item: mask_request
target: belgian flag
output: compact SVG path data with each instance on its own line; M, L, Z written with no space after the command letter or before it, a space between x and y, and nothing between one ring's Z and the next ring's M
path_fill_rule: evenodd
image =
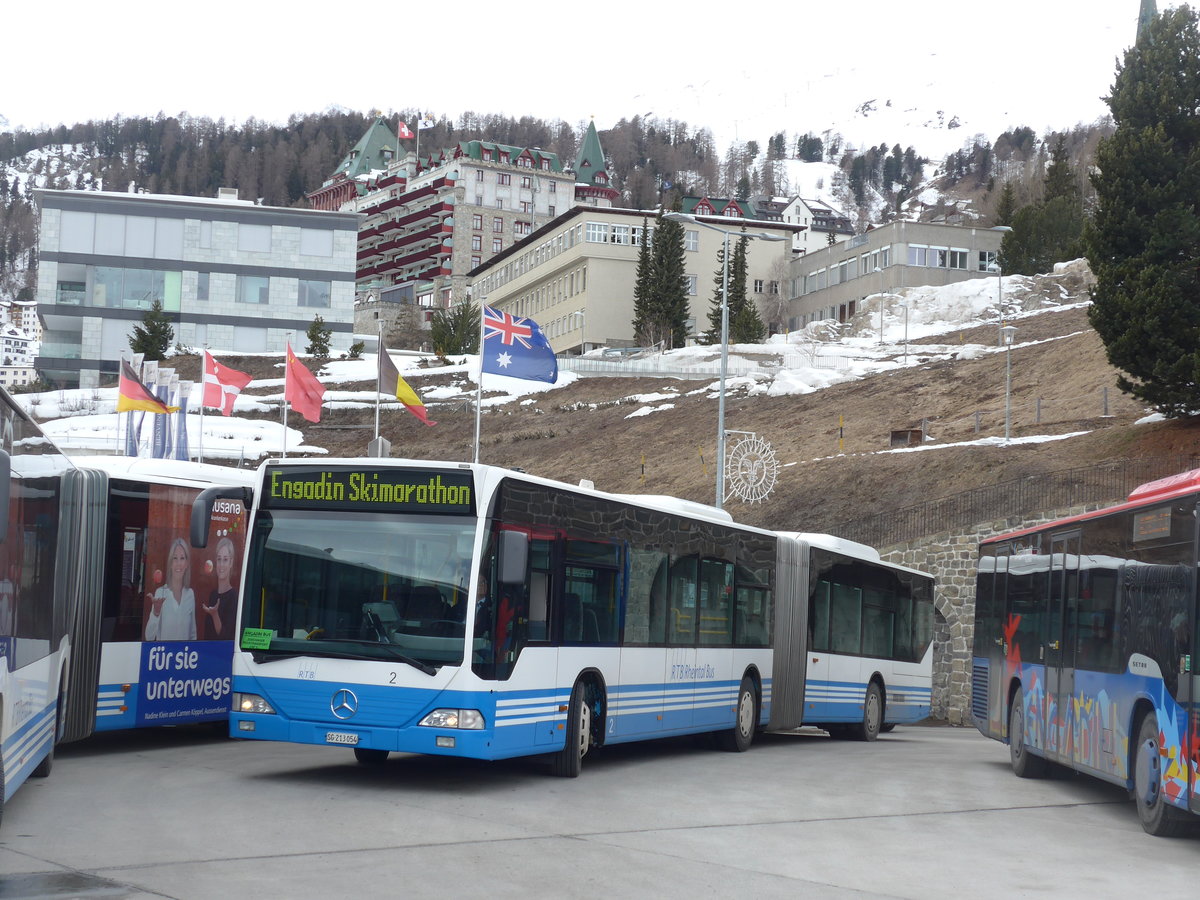
M378 392L391 396L395 396L410 412L427 426L432 426L437 423L428 419L424 404L415 392L401 376L381 342L380 346L379 375Z

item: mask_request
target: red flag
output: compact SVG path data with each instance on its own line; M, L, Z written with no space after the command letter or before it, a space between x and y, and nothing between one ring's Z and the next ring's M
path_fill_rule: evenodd
M285 400L308 421L315 423L320 421L322 402L325 389L316 377L296 357L288 343L285 384Z
M412 139L414 136L413 132L409 129L407 125L404 121L400 121L397 134L400 139Z
M169 407L155 396L138 378L127 361L121 360L116 408L117 412L128 411L143 411L155 414L167 414L179 411L179 407Z
M209 352L205 350L204 359L203 394L202 405L211 408L219 408L226 417L231 415L235 399L243 388L252 380L252 376L218 363Z

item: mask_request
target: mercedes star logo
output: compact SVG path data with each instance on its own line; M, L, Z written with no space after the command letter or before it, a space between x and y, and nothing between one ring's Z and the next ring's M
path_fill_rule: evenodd
M340 719L347 719L355 715L358 709L358 699L354 692L348 689L340 689L334 693L331 699L330 706L333 715Z

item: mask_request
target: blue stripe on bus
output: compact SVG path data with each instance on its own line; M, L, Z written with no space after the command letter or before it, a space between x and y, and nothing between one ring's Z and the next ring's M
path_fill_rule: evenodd
M553 751L564 744L571 688L565 687L506 692L403 689L374 685L348 685L358 698L358 711L351 719L341 720L332 715L331 696L343 686L330 682L306 683L291 679L234 676L234 691L262 694L278 712L273 716L232 714L231 733L237 737L326 745L330 731L358 735L358 746L397 751L497 759ZM608 716L613 719L613 730L606 729L606 743L613 743L734 726L739 680L691 684L637 684L612 687L608 696ZM479 709L489 727L478 731L422 727L416 723L433 708ZM769 719L770 680L763 685L762 724ZM455 748L437 747L437 736L454 736ZM242 731L239 722L253 723L254 731Z
M867 685L863 682L819 681L811 680L806 683L803 722L813 724L861 721ZM886 689L885 722L901 724L916 722L929 716L932 693L931 688L893 684Z
M103 684L98 686L94 728L98 731L132 728L136 726L137 700L139 693L137 684L132 684L127 691L123 682L116 684Z
M38 763L53 747L56 716L56 704L52 702L33 715L5 740L2 748L5 776L5 799L11 796L29 776Z

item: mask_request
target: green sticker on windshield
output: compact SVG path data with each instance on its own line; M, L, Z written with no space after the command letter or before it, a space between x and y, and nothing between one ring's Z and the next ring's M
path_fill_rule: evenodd
M245 628L243 632L241 643L242 649L253 650L264 650L269 648L274 633L271 629L251 628Z

